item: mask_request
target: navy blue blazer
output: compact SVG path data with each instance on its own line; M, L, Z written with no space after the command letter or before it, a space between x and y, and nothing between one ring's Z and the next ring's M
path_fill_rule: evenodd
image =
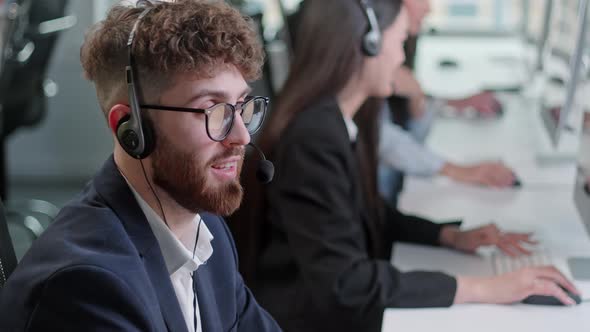
M157 241L146 219L127 184L118 171L112 156L79 196L64 207L57 218L25 255L0 293L0 331L188 331ZM238 272L238 260L233 240L223 219L215 215L202 213L203 221L214 236L212 257L197 270L195 280L203 331L279 331L280 329L271 316L259 306Z

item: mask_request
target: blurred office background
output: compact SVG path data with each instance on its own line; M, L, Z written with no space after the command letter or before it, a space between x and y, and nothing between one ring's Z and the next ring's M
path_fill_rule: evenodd
M46 97L46 107L30 122L18 120L12 124L15 129L3 135L6 187L6 198L12 200L36 198L50 202L60 207L82 188L112 151L113 142L105 120L98 107L93 87L83 76L79 58L79 50L87 27L103 18L109 8L117 0L0 0L1 22L7 22L13 2L29 4L32 8L40 4L62 3L66 5L59 17L69 17L58 24L55 45L51 52L38 55L49 60L43 79L43 93ZM427 93L435 94L458 94L452 91L443 91L449 85L437 80L434 66L430 64L444 54L460 60L466 56L465 64L483 54L494 54L508 65L503 71L494 69L498 78L496 85L482 86L471 79L485 75L486 66L465 67L469 75L458 76L456 83L458 87L494 88L520 92L522 87L527 85L530 69L526 59L535 52L535 45L542 37L544 22L544 1L530 0L431 0L432 10L423 27L423 37L419 43L416 72ZM301 0L232 0L231 2L258 22L268 56L263 79L255 84L255 93L273 96L278 91L288 72L290 40L285 29L285 19L297 9ZM568 26L577 20L566 17L553 28L561 31L559 40L565 49L571 51L574 33L564 33L576 27ZM460 45L485 45L472 54L462 54ZM3 122L12 121L9 112L25 112L26 110L3 108ZM0 90L0 96L8 97L15 93L10 84ZM452 46L441 47L440 40L453 38ZM13 78L13 82L25 82L31 78L26 75ZM564 8L575 1L563 1ZM33 49L32 54L40 53L43 49ZM519 72L523 75L503 74ZM36 21L45 21L43 16ZM30 26L33 20L28 17ZM447 53L453 50L458 54Z

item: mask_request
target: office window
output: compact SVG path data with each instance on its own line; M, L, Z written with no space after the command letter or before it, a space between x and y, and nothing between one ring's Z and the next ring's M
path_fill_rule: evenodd
M557 53L570 57L575 48L576 38L578 33L579 11L580 1L568 0L570 1L555 1L552 9L555 18L552 22L549 38L551 44Z
M432 11L425 21L424 30L450 31L459 33L463 32L468 33L478 32L485 33L517 33L522 30L523 18L523 0L431 0Z

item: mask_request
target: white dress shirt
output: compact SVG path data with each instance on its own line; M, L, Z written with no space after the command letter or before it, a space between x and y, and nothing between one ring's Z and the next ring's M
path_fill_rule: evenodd
M386 104L382 112L378 155L379 161L381 166L395 169L409 175L417 176L432 177L439 173L445 164L445 160L430 150L422 144L408 132L391 121L390 112Z
M434 153L420 143L405 130L392 122L388 116L390 110L384 109L382 113L378 153L379 162L381 167L392 168L410 175L421 176L434 176L441 170L446 161ZM358 135L358 128L354 121L350 117L343 116L347 131L351 142L355 142Z
M354 121L350 118L346 116L343 115L344 120L349 137L350 141L355 143L358 135L358 128Z
M181 235L180 239L175 236L160 217L142 198L134 189L130 186L134 195L148 222L159 244L174 289L189 332L202 332L198 300L196 302L196 313L193 307L193 301L197 296L193 290L193 282L191 274L197 270L199 266L205 263L211 257L213 250L211 243L213 236L210 232L205 223L201 222L198 242L193 256L193 251L197 229L201 217L197 214L193 222L193 227L190 232ZM194 324L196 318L197 322L197 330L195 331Z

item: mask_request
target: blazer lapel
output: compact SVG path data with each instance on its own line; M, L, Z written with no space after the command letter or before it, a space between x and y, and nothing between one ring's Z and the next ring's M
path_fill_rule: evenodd
M194 274L193 279L199 304L200 318L200 323L202 327L202 331L223 331L223 327L221 324L220 318L215 308L218 308L213 288L212 289L211 275L209 269L206 264L200 266Z
M94 184L97 191L120 219L143 260L146 270L158 299L160 310L169 331L189 332L174 290L158 243L144 215L128 185L116 167L112 155L105 163L103 167L94 180Z
M168 329L170 331L174 332L178 331L183 332L189 332L185 320L182 314L179 303L174 290L159 247L157 245L143 255L143 258L145 266L157 296L161 311Z

